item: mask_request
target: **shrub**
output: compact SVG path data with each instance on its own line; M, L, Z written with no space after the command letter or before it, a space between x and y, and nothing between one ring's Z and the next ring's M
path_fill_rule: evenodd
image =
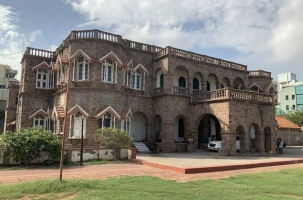
M21 129L20 132L15 133L13 132L7 132L3 135L2 135L0 139L0 143L2 151L9 152L13 158L14 162L20 162L22 165L29 166L32 161L40 159L44 156L48 156L48 162L43 162L49 164L59 160L60 156L61 148L61 144L58 138L53 134L49 131L47 131L41 128L28 128L26 129Z
M128 148L132 146L133 144L133 138L128 135L128 133L119 129L105 128L102 129L98 129L93 136L93 138L98 149L98 151L101 146L104 147L114 149L114 152L117 160L120 160L120 150L123 148ZM98 153L98 158L99 156L99 151Z

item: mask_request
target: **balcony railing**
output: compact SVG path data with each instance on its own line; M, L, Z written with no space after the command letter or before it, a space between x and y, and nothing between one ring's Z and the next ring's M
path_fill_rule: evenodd
M173 91L174 94L179 94L188 95L189 93L189 92L188 88L182 87L174 86Z
M271 77L271 72L269 72L261 70L254 70L249 72L249 77Z
M270 104L274 103L273 96L271 95L264 94L246 91L228 88L223 88L225 89L221 89L213 91L208 92L204 92L197 94L192 95L191 102L194 103L210 101L223 100L228 100L226 99L233 100L238 100L253 101L266 103L270 103Z

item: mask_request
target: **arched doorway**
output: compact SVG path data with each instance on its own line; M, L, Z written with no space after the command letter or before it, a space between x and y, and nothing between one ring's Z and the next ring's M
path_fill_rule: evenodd
M245 139L245 131L243 126L239 125L238 127L237 125L236 132L236 136L237 138L235 139L239 139L240 143L240 153L244 153L246 152Z
M260 152L261 148L261 135L259 126L256 124L254 123L250 125L249 130L249 151L252 153L256 152Z
M161 142L162 140L162 120L160 116L158 115L156 115L154 119L155 131L156 142Z
M272 146L271 129L269 127L265 127L264 132L265 133L264 136L265 137L264 140L265 152L267 153L271 151L272 151Z
M207 143L210 141L213 136L218 139L222 138L221 137L221 128L220 124L218 120L214 115L210 114L206 114L200 117L199 117L196 123L196 126L198 130L198 147L201 148L206 147Z
M130 134L134 139L136 141L142 141L146 140L146 124L147 122L146 117L143 113L139 112L135 112L134 114L133 112L133 119L131 121L131 134Z

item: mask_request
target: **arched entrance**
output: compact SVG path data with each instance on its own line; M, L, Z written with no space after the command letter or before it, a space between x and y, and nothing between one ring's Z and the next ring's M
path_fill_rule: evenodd
M239 138L240 144L240 153L244 153L246 152L245 139L245 131L243 126L239 125L236 129L236 137Z
M198 125L196 126L198 129L198 145L199 149L201 146L202 148L210 141L212 137L214 137L219 139L221 136L221 128L220 124L218 120L214 115L210 114L205 114L198 119L196 123Z
M161 142L162 140L162 120L160 116L158 115L156 115L154 119L155 130L156 142Z
M260 152L261 148L261 135L259 126L256 124L254 123L250 125L249 132L249 149L250 153Z
M269 127L265 127L264 132L265 133L264 136L265 137L264 140L265 152L267 153L271 151L272 151L272 147L271 140L272 142L271 138L272 140L271 135L271 131Z
M146 140L146 127L147 119L145 115L143 113L139 112L135 112L134 114L133 112L133 119L131 121L131 134L130 134L134 139L136 141L142 141Z

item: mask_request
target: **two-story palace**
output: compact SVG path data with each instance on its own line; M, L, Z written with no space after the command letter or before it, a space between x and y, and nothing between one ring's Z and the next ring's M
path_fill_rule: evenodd
M88 30L84 31L72 31L55 52L37 49L28 47L22 57L21 85L9 85L9 102L6 109L7 115L5 129L14 131L24 127L40 126L51 130L56 134L62 134L64 128L66 133L65 138L67 144L75 146L79 144L83 124L83 131L86 147L93 146L92 136L96 130L102 127L116 127L127 131L137 141L157 142L160 149L167 152L186 151L186 144L188 137L193 137L196 148L203 146L213 135L222 138L222 152L231 154L236 153L236 136L240 136L241 148L240 153L259 152L271 152L275 147L275 129L274 108L272 80L270 72L259 70L248 71L247 66L171 47L163 48L124 39L120 36L97 30ZM68 120L64 127L64 119Z

